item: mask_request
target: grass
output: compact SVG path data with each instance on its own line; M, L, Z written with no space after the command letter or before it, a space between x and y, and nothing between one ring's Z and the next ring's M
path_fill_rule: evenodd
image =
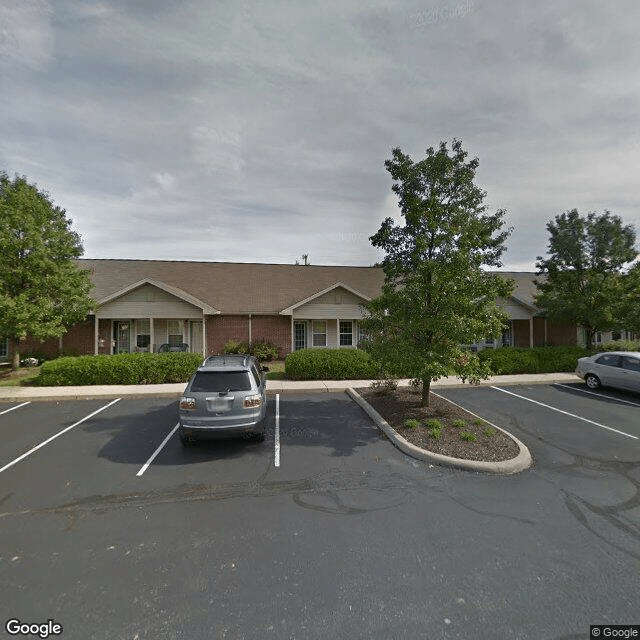
M270 369L266 374L266 380L282 380L286 379L285 376L284 365L284 361L270 361L263 364Z
M7 367L8 368L3 367L0 371L0 387L21 386L27 386L40 374L40 367L24 367L14 371Z

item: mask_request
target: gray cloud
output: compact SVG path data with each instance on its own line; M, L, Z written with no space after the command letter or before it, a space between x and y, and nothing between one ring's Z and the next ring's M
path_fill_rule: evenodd
M547 244L546 221L573 206L584 211L610 209L637 226L640 222L638 113L640 49L635 32L640 10L634 1L605 4L593 1L495 2L487 6L473 0L395 3L328 2L302 8L298 3L176 1L159 3L21 0L3 4L0 17L0 169L28 175L65 207L83 237L87 256L291 262L306 252L315 264L370 264L380 257L367 241L385 216L398 214L384 162L395 145L419 159L428 147L457 136L480 162L477 183L487 190L489 207L507 209L507 223L515 227L504 262L510 268L531 268Z

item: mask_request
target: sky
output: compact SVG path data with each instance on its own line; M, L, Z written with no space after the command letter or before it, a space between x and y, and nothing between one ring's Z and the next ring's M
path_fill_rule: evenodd
M506 0L340 1L148 0L0 0L0 170L26 176L65 210L82 238L86 258L113 258L293 263L307 253L312 265L371 265L383 256L368 240L387 216L402 220L385 163L396 146L419 162L428 148L460 138L470 157L480 158L475 183L487 192L487 210L506 209L505 224L513 228L502 263L505 270L535 270L536 257L546 253L549 221L566 210L613 212L640 231L640 4L635 0Z

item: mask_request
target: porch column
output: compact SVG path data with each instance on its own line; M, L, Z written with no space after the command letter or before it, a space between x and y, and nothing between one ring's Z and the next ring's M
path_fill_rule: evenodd
M249 343L253 342L252 341L252 315L248 313L248 333Z
M150 325L150 348L149 350L151 354L154 350L154 321L153 317L149 317Z
M530 330L530 348L533 348L534 344L533 335L533 316L531 316L529 320Z
M94 316L94 354L98 356L99 350L99 321L96 313Z
M294 335L294 321L293 312L291 315L291 352L293 352L295 348Z
M206 358L207 356L207 346L206 325L206 315L203 310L203 348L202 346L203 352L203 357Z
M339 327L340 321L338 317L336 320L336 348L340 348L340 334Z

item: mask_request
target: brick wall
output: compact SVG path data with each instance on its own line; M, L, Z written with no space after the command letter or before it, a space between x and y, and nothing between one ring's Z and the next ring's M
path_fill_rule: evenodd
M279 357L282 358L291 351L291 318L288 316L252 316L252 341L265 340L277 345L279 352Z
M99 342L98 353L109 355L111 352L112 330L112 323L110 319L99 319Z
M29 336L25 340L21 342L19 347L20 355L20 359L32 355L43 355L48 358L54 357L59 351L59 338L53 338L42 341L38 339ZM10 353L12 348L11 341L9 341L9 347Z
M92 316L84 322L68 327L67 333L62 336L62 348L72 350L76 352L80 355L94 354L95 326L95 322Z
M575 346L577 343L577 328L575 324L569 323L556 323L548 322L547 333L547 342L554 346Z
M529 320L513 320L513 331L514 347L530 347L530 331Z
M207 317L206 331L207 355L221 354L225 343L232 339L241 342L249 342L249 316L237 315L219 315ZM251 316L251 337L252 341L265 340L277 345L281 358L291 351L291 321L289 316Z

